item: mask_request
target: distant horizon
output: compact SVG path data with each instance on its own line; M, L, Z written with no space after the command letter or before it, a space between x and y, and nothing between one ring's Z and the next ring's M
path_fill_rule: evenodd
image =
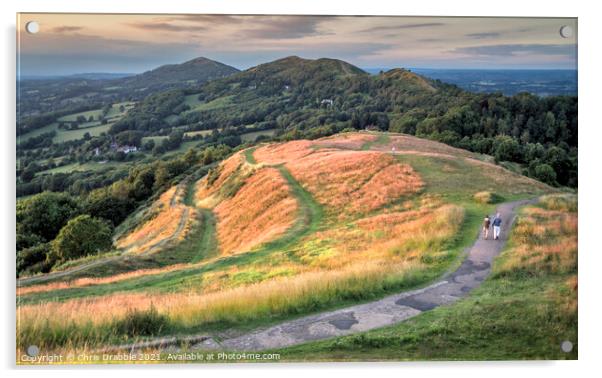
M97 14L19 13L18 20L19 73L25 76L62 76L75 73L104 72L144 72L162 65L186 61L203 55L243 70L285 56L296 55L311 59L327 56L348 62L358 67L420 67L438 69L577 69L577 20L573 18L513 18L376 16L218 15L188 14L184 15L156 14ZM25 25L32 21L39 23L39 32L33 35L25 31ZM573 29L572 35L561 36L560 29L567 26Z
M385 67L371 66L356 66L369 73L368 70L390 70L400 68L410 70L465 71L578 71L578 68L555 68L543 67L521 68L491 68L469 67L462 68L450 67L411 67L399 65ZM164 64L144 71L132 72L106 71L85 71L60 74L39 74L19 75L23 78L33 78L38 77L42 78L63 77L82 75L114 75L133 76L145 73L166 65L173 65L182 64L191 60L199 58L206 58L235 68L241 71L245 71L256 66L253 66L244 68L208 57L197 57L184 61ZM259 64L258 65L272 62L287 57L285 56ZM325 56L317 59L338 59Z

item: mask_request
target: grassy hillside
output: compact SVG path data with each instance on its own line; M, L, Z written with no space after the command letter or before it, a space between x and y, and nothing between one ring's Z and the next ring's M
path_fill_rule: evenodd
M185 182L165 193L153 206L126 221L117 242L119 258L42 283L27 284L18 289L18 347L34 341L43 348L60 349L115 343L146 336L248 328L303 314L380 297L388 293L427 284L458 264L464 248L473 242L483 215L491 212L495 204L476 202L473 195L488 190L497 199L529 198L554 191L550 187L494 165L489 158L406 135L374 133L347 133L313 141L305 140L256 146L234 154L198 181ZM142 331L130 327L133 319L151 319L151 325Z
M279 351L285 361L354 360L497 360L520 359L576 359L578 354L577 321L577 204L575 195L542 196L538 204L523 209L511 234L510 243L495 263L492 277L465 299L453 305L441 307L398 325L357 335L298 346ZM563 352L559 346L565 341L569 341L575 346L570 353Z

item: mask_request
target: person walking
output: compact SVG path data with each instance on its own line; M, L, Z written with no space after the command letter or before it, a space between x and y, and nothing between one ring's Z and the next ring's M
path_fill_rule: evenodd
M489 229L490 229L491 221L489 215L486 215L483 222L483 237L484 239L488 239Z
M493 221L493 230L494 234L493 236L494 240L498 240L500 236L502 220L500 213L498 212L495 217Z

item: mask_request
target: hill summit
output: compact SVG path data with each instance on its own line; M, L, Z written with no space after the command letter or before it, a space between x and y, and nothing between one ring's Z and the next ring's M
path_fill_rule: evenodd
M159 86L168 86L171 84L180 84L188 81L192 84L201 84L208 81L228 76L240 71L235 68L219 62L203 57L198 57L180 64L167 64L141 74L121 79L123 85L144 88Z

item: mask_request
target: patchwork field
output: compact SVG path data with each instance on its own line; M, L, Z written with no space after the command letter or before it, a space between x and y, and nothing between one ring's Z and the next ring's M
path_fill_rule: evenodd
M393 134L351 133L310 141L265 144L236 152L198 181L184 182L166 191L156 202L128 220L116 242L118 258L93 267L35 283L24 282L18 289L18 348L23 348L33 342L49 350L67 350L83 347L93 348L160 335L183 335L202 332L215 333L248 329L291 317L381 297L385 294L425 285L460 263L463 250L474 241L484 214L490 214L496 204L475 201L474 194L490 190L498 200L530 198L555 191L545 185L494 165L487 158L421 139Z
M93 136L97 136L104 132L108 131L111 125L121 118L135 103L130 102L115 103L104 116L103 115L102 109L98 109L77 113L71 114L58 118L57 122L54 122L46 126L36 129L17 138L17 144L45 133L54 131L58 134L53 138L53 142L57 143L81 139L86 132ZM63 129L59 128L59 122L76 122L79 117L83 117L87 120L84 122L79 122L77 129ZM102 116L108 121L105 125L101 123L98 116ZM88 121L91 116L93 121Z

